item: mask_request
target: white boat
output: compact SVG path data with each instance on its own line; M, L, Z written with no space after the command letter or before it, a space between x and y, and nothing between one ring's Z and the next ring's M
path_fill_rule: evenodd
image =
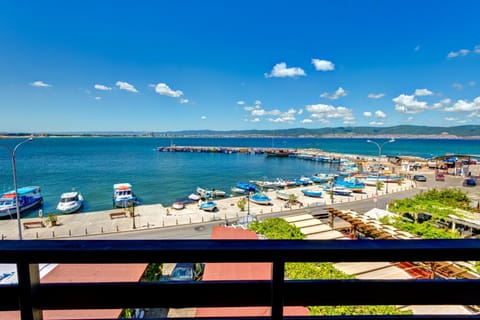
M325 193L331 194L332 191L335 196L336 195L349 196L351 195L353 191L347 188L340 186L333 186L333 192L332 190L332 188L328 186L324 188Z
M277 190L276 192L276 196L278 199L285 200L290 200L292 196L296 197L293 193L289 193L285 191L281 190Z
M199 195L204 198L208 198L206 199L212 198L225 197L226 192L221 190L217 190L215 189L209 190L199 187L197 187L196 191L198 195Z
M40 186L30 186L26 187L18 188L15 194L15 190L9 191L1 195L0 200L0 217L4 217L9 216L11 217L16 216L16 199L18 193L18 200L19 212L22 213L22 212L35 207L39 205L43 202L43 198L40 192Z
M316 173L318 174L314 174L311 178L310 176L310 180L316 183L320 184L329 182L335 179L337 176L336 174L326 173Z
M180 210L184 208L185 206L184 202L180 201L176 201L172 204L172 208L178 210Z
M197 201L201 199L201 196L197 194L193 193L188 196L188 197L190 200Z
M264 205L270 205L272 201L270 197L269 197L263 193L259 192L257 192L249 197L250 201L257 204Z
M135 195L132 191L132 185L129 183L117 183L119 184L114 184L113 189L114 189L113 194L113 202L116 207L119 207L124 208L128 207L129 203L137 203L138 201L137 197Z
M240 195L244 195L248 193L248 191L244 189L240 188L234 186L234 187L231 188L231 192L234 194Z
M208 201L204 202L200 202L199 204L199 208L205 211L215 211L217 208L217 206L215 202L213 201Z
M84 199L81 193L77 192L78 191L74 191L70 192L62 193L59 201L56 208L59 211L63 213L72 213L77 211L82 207Z

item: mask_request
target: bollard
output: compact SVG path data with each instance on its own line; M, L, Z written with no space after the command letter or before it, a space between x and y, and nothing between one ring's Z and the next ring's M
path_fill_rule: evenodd
M88 234L87 229L86 227L85 229L85 235L87 235Z
M119 229L118 224L116 227L116 230L118 233Z
M38 239L39 238L38 233L37 231L36 233L36 238Z
M69 228L69 235L71 238L71 230Z
M202 222L204 222L204 216L202 214Z
M52 237L55 238L55 233L56 232L52 231Z
M189 222L191 225L192 221L191 217L189 217L189 218Z
M176 225L178 225L178 217L176 220Z
M103 235L104 232L103 225L101 228L101 232Z
M147 230L149 227L149 222L147 222Z
M165 221L163 219L162 221L162 227L166 226L165 225Z

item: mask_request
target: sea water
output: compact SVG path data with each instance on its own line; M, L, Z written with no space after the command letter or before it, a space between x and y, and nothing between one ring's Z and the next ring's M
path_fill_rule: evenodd
M84 194L85 204L81 212L86 212L111 209L113 184L127 182L133 184L133 190L144 204L160 203L169 207L177 199L185 198L198 188L223 190L230 194L230 188L238 182L246 182L253 180L293 179L318 173L336 172L338 166L294 158L268 158L264 155L238 153L228 154L216 153L158 152L156 147L169 145L186 146L262 147L289 148L314 148L329 152L377 156L379 151L376 146L361 139L270 138L158 138L136 137L69 137L67 138L36 138L32 141L22 145L17 149L15 158L18 187L36 185L41 186L44 199L43 213L55 212L61 193L74 189ZM461 154L480 155L480 144L478 140L398 139L393 143L385 144L381 153L385 155L411 155L425 158L444 155L448 153ZM5 192L13 189L13 180L11 158L5 148L0 148L0 192ZM24 139L1 139L0 145L11 148ZM22 214L24 218L38 215L38 209ZM379 142L387 140L374 139Z

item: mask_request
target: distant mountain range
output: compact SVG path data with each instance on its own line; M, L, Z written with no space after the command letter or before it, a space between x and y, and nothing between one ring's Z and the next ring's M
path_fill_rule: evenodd
M313 129L302 128L298 128L275 130L234 130L226 131L204 130L192 130L156 132L126 131L111 131L73 132L9 133L3 133L3 135L14 136L26 136L31 134L49 136L72 136L76 135L87 136L187 136L280 136L303 137L353 137L374 136L411 137L466 138L480 138L480 125L470 125L446 127L437 127L406 125L398 125L400 126L384 127L329 127Z

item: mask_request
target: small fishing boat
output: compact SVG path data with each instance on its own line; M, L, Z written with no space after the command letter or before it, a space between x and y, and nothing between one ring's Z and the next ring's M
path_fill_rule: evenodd
M338 176L335 174L328 173L330 174L324 173L317 173L310 177L310 180L314 182L315 183L321 184L323 183L327 183L335 179Z
M35 207L39 205L43 202L43 198L40 192L40 186L28 186L28 187L17 188L17 193L15 193L15 190L9 191L1 195L0 200L0 217L12 216L10 217L16 216L16 200L18 194L18 200L19 212L21 213L27 210Z
M115 207L125 208L128 207L129 203L133 203L133 204L138 202L138 200L134 193L132 191L132 185L129 183L119 183L113 185L113 202Z
M193 201L197 201L201 199L201 196L197 194L193 193L189 195L188 198L189 199Z
M269 197L265 194L260 192L256 192L256 193L250 196L249 198L251 202L262 205L267 205L271 204L272 201L270 197Z
M244 195L248 193L248 191L244 189L239 188L234 186L234 187L231 188L231 192L234 194L240 195Z
M318 188L316 189L302 189L301 191L305 196L314 197L321 197L323 193L323 189L318 189Z
M252 183L240 182L238 182L235 186L235 187L246 191L247 192L254 192L258 191L258 189L256 185Z
M185 207L185 203L181 201L176 201L172 204L172 208L178 210L180 210L184 208Z
M62 193L59 201L56 208L59 211L63 213L72 213L78 211L83 205L84 198L83 198L82 194L76 191L74 191L70 192Z
M276 192L276 196L278 199L285 200L289 200L293 197L297 197L292 193L291 193L281 190L277 190Z
M208 198L206 199L212 198L225 197L226 192L221 190L217 190L215 189L209 190L199 187L197 187L196 191L198 195L199 195L204 198Z
M200 202L199 204L199 208L205 211L215 211L217 208L217 204L213 201L207 201L205 202Z
M333 192L334 195L350 196L351 195L353 191L349 189L342 186L336 185L334 185L332 189L330 186L328 186L324 187L324 192L329 194Z

